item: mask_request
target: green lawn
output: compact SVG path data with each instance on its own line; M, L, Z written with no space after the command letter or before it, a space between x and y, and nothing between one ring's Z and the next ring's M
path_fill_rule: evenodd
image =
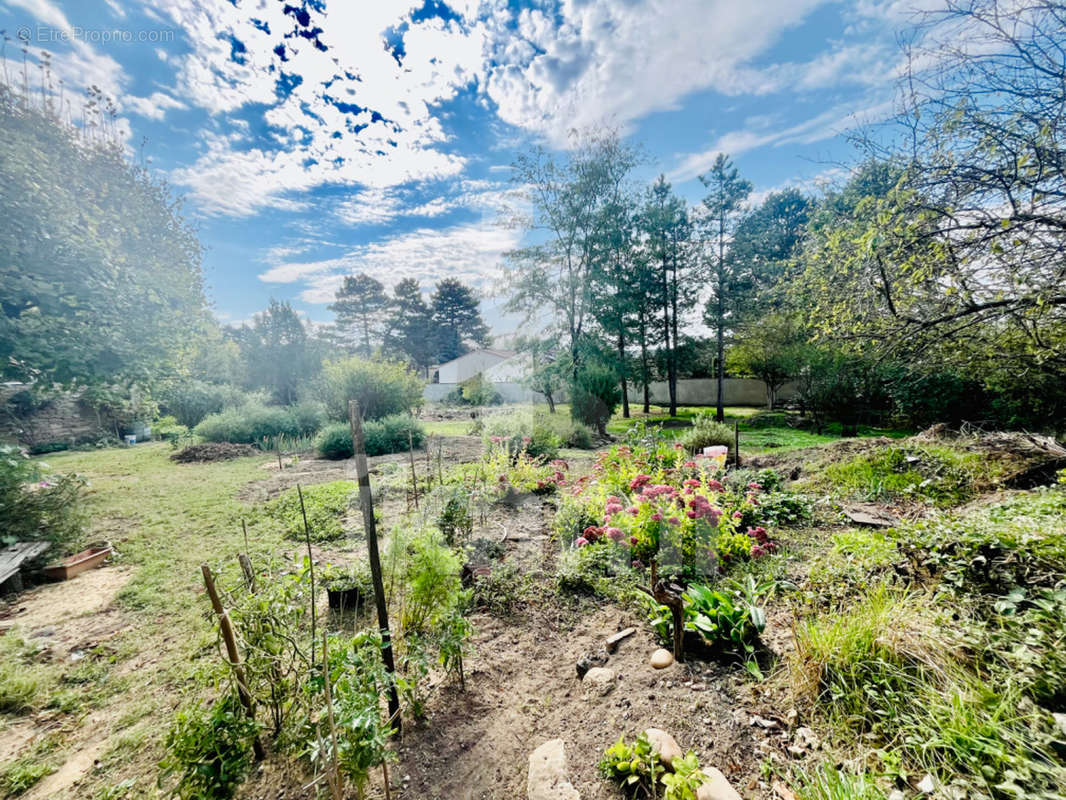
M470 431L472 420L423 420L422 425L428 435L443 436L459 436L468 435Z

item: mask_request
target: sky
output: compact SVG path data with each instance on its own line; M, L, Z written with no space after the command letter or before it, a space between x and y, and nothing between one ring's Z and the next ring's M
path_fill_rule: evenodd
M205 246L205 282L216 316L225 324L246 321L272 298L290 301L313 322L331 320L327 306L344 275L365 271L389 286L406 277L416 277L427 292L440 277L457 277L482 291L484 314L498 335L513 331L518 320L500 313L501 256L522 242L523 230L501 222L519 201L509 173L515 155L537 145L565 152L575 132L607 125L644 149L646 158L635 178L645 183L664 173L681 195L695 204L704 195L698 177L722 151L754 185L753 201L788 185L812 192L841 177L856 157L846 132L884 120L892 113L902 57L897 41L921 0L753 0L247 0L0 0L7 69L17 68L27 47L31 64L46 50L66 96L76 101L92 85L116 100L119 130L134 158L143 160L185 198L185 211Z

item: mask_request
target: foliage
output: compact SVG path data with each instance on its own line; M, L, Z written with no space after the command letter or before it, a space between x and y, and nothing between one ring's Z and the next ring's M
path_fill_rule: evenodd
M602 435L606 433L606 425L615 411L620 399L617 377L610 369L597 365L589 365L582 368L577 374L570 387L570 401L571 417L592 428Z
M363 427L365 449L368 456L375 456L408 451L411 447L418 448L423 444L425 436L424 428L419 421L406 414L397 414L378 419L364 422ZM354 452L352 441L350 425L346 423L334 423L323 428L315 440L315 451L322 458L337 460L351 458Z
M213 384L200 380L193 379L172 382L159 393L158 400L162 410L175 417L179 423L191 428L195 426L208 415L220 412L227 407L241 406L245 401L244 393L239 389L231 385Z
M735 432L728 425L717 421L709 413L701 413L692 418L692 427L683 434L678 441L691 453L701 452L704 448L714 446L723 446L733 451L735 442Z
M317 542L332 541L343 537L345 533L343 521L352 504L356 487L353 481L336 481L302 488L304 503L311 540ZM263 513L281 523L285 537L302 541L305 537L303 516L298 492L295 487L284 492L277 498L265 505Z
M28 76L6 71L0 91L0 161L4 166L4 179L0 188L0 212L5 222L0 234L0 367L5 378L71 385L147 385L171 370L209 319L202 286L201 246L170 186L147 168L132 163L114 121L115 106L93 86L81 111L59 101L47 58L43 62L41 90L29 86ZM71 116L85 118L81 128L68 121Z
M437 358L439 363L450 361L468 352L472 343L486 348L491 342L488 328L481 316L478 298L473 289L452 278L444 278L438 282L431 300L431 311L438 347Z
M835 768L820 765L809 771L798 771L791 782L794 791L798 800L885 800L885 795L871 777L865 774L853 775Z
M777 391L789 380L796 377L802 369L808 349L805 332L794 317L781 312L769 314L751 322L741 330L739 338L727 351L727 366L732 374L753 377L763 381L766 386L768 410L776 406Z
M19 541L49 541L57 550L66 551L73 549L83 535L85 520L82 506L87 484L85 479L77 475L60 475L49 473L47 464L33 461L17 448L0 444L0 544L6 545Z
M465 541L473 534L473 519L470 513L470 498L468 493L460 489L456 491L446 500L437 520L437 525L446 543L453 547Z
M437 532L427 528L402 539L398 546L405 548L402 557L403 580L406 590L402 621L404 631L414 633L429 633L462 602L460 576L461 561L458 555L444 543Z
M488 573L475 575L472 587L472 608L483 610L495 616L506 616L514 612L525 600L530 588L528 576L524 575L519 568L511 564L495 564Z
M664 800L696 800L698 789L707 778L700 770L696 754L690 750L683 756L675 756L671 763L669 770L663 765L645 733L641 733L632 744L626 742L623 736L613 745L606 750L599 764L599 768L604 777L618 785L630 798L660 798Z
M389 301L381 282L364 272L354 276L345 276L342 284L336 293L335 300L328 308L336 314L338 328L346 332L348 339L359 343L359 352L366 358L370 358L373 353L373 344L381 340Z
M564 551L557 566L556 581L559 591L566 594L586 594L611 599L624 599L627 591L637 585L638 578L622 549L603 546L587 546Z
M250 770L252 762L252 741L257 732L256 723L248 718L235 696L231 692L207 708L198 705L179 711L165 739L166 755L160 765L162 770L161 781L176 773L178 780L174 792L184 800L224 800L233 796L238 786Z
M229 408L219 413L207 415L194 429L195 434L208 441L255 444L282 436L297 437L313 434L322 423L322 412L314 405L304 404L289 407L271 406L250 403L234 408Z
M497 405L502 402L502 397L491 382L486 380L480 372L461 382L456 390L458 403L473 406L484 406Z
M355 357L326 362L323 367L323 387L322 392L330 418L339 421L348 420L348 405L350 400L357 400L364 420L374 420L391 415L407 413L422 404L422 382L401 363L367 360Z
M307 384L321 369L321 355L299 315L288 302L279 302L272 299L267 309L254 315L251 325L244 325L228 333L237 343L245 370L245 384L248 388L265 390L272 402L284 405L295 403L303 393Z
M393 296L390 303L390 313L384 340L384 348L387 353L397 352L403 355L416 370L426 370L438 361L439 349L431 310L423 298L420 286L415 278L403 278L393 288Z

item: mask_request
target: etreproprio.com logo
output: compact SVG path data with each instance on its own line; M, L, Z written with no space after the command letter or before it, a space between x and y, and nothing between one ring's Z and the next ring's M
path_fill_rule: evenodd
M81 42L91 44L102 44L165 43L174 41L174 30L169 28L147 29L103 28L89 28L77 26L61 27L42 25L22 25L16 29L16 38L24 44L47 45L75 42Z

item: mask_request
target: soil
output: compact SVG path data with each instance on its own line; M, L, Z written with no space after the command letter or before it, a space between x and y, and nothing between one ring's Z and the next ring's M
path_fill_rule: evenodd
M204 463L258 455L260 451L252 445L221 442L209 442L189 446L171 455L171 460L181 463Z

